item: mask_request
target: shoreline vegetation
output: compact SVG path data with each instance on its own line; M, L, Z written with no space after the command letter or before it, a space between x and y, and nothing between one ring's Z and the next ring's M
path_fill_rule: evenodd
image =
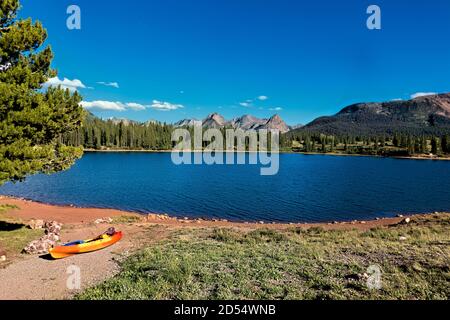
M394 128L385 132L369 134L352 130L345 134L315 132L304 128L290 131L280 134L279 147L281 153L321 154L334 155L363 155L399 158L426 159L450 159L450 136L444 131L439 135L431 133L425 130L421 132L413 131L401 131L396 132ZM63 145L81 147L87 150L129 152L171 152L177 144L172 141L172 133L175 128L184 128L193 136L193 128L188 126L178 127L170 124L153 121L145 123L140 123L124 120L103 120L88 112L81 127L76 130L61 136L60 141ZM225 139L227 127L218 129ZM211 142L202 141L202 148L206 148ZM246 137L244 148L248 151L249 141ZM270 141L270 133L266 141ZM193 140L191 146L194 150Z
M325 153L319 152L306 152L287 150L281 150L277 153L282 154L289 154L312 155L339 156L360 157L366 157L387 158L400 159L423 160L450 160L450 156L446 155L419 154L408 156L397 156L381 155L361 154L349 153L329 152ZM160 150L132 149L122 149L106 148L96 149L86 148L83 152L98 153L156 153L161 153L184 152L193 152L191 153L203 152L204 150ZM248 151L237 151L223 150L219 150L215 152L231 153L251 153Z
M0 219L2 225L13 226L12 230L1 228L0 241L7 254L7 262L0 262L0 282L12 290L0 292L0 299L246 299L449 299L450 292L447 282L450 275L448 260L450 256L450 213L437 213L390 218L366 221L282 224L239 223L222 220L188 220L153 214L147 216L111 209L78 208L69 206L54 206L26 200L0 196ZM33 256L21 255L19 249L42 232L25 227L31 219L55 220L63 223L62 243L95 235L110 227L123 231L124 239L116 245L102 251L72 257L67 260L52 261ZM78 265L83 271L82 290L74 293L66 288L67 275L64 266L68 263ZM382 288L374 291L366 286L370 276L369 267L376 265L382 272Z

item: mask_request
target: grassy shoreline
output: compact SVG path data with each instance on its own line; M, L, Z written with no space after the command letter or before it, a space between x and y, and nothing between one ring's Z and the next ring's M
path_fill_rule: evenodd
M256 229L246 230L230 228L196 229L186 229L175 231L167 238L151 246L146 246L120 263L121 272L112 278L79 294L75 299L100 300L149 299L166 300L201 299L224 300L247 299L302 299L313 300L334 299L436 299L445 300L450 298L450 265L450 213L417 218L408 224L400 224L367 230L326 230L316 227L307 229L293 228L282 230ZM380 269L381 289L372 289L368 284L372 275L370 269L374 266Z
M402 217L354 223L292 224L250 224L219 221L189 221L153 215L143 219L135 215L124 215L119 211L50 206L21 200L0 197L1 219L21 226L0 234L0 240L9 253L7 267L3 272L3 279L15 279L16 266L51 264L51 269L40 268L28 270L34 286L26 289L27 283L8 280L9 285L20 287L24 297L37 298L46 296L47 289L40 290L40 280L54 275L55 270L64 270L67 263L84 263L86 268L94 261L103 267L96 269L88 268L90 278L102 280L86 285L75 299L218 299L450 299L450 212L411 216L407 223ZM38 257L18 255L25 242L37 237L41 231L27 229L24 224L32 218L54 219L64 222L63 239L68 241L99 233L109 226L113 226L125 232L124 240L110 248L119 264L105 264L108 253L104 251L76 257L71 261L46 262ZM370 266L378 266L382 272L382 288L374 291L367 286L371 273ZM63 271L56 279L61 282L58 299L67 293L65 287L66 275ZM97 218L110 215L114 218L110 225L97 225L92 222ZM105 276L113 269L118 271Z

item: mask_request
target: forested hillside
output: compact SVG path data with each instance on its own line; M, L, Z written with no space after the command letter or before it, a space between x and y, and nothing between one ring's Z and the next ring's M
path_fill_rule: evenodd
M66 144L71 145L82 146L86 149L100 149L104 148L113 149L135 149L158 150L167 150L172 148L171 139L172 126L164 123L154 122L141 123L125 121L117 121L117 119L103 120L96 117L91 114L87 114L82 127L73 132L62 137L62 141Z
M401 132L390 134L386 133L380 134L370 134L365 132L351 131L345 134L326 134L310 130L306 127L299 130L293 130L280 136L281 151L325 153L359 154L393 156L407 156L423 154L444 155L450 154L450 135L446 134L437 135L417 132L413 134ZM175 126L154 121L142 123L127 120L114 119L102 120L89 113L84 120L82 127L71 133L63 136L61 142L68 145L82 146L86 149L131 150L171 150L173 146L171 139L171 134ZM221 130L225 137L225 128L221 128ZM191 132L193 127L186 126ZM209 144L205 141L203 147Z

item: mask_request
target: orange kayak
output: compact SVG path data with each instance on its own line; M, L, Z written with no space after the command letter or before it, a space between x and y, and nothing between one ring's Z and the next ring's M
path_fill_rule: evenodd
M77 241L61 246L56 247L49 250L49 252L53 259L59 259L64 258L78 254L86 253L96 251L110 246L118 242L122 237L122 232L119 231L114 233L113 235L104 234L94 239Z

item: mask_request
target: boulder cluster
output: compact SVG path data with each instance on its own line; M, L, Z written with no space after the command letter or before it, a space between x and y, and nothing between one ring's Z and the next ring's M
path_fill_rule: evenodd
M31 242L23 249L23 252L29 254L44 254L48 253L48 250L55 246L60 240L60 236L62 224L55 221L49 221L45 222L41 220L34 220L30 222L29 227L33 229L44 229L46 234L39 239Z

